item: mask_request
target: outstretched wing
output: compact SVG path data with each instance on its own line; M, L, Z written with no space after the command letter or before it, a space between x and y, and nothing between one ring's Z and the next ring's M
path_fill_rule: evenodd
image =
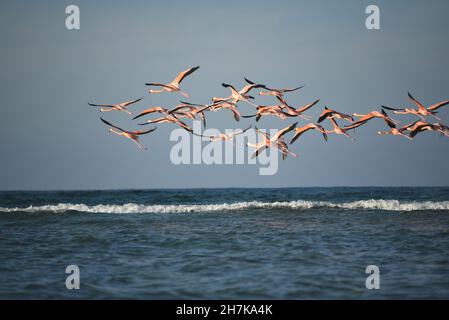
M235 91L235 94L239 94L237 90L236 90L234 86L231 85L226 83L222 83L222 86L230 89L234 94Z
M333 111L329 109L326 106L325 108L319 117L318 122L319 123L320 123L326 119Z
M127 132L127 131L115 125L114 125L100 117L101 121L107 125L114 128L119 130L123 132Z
M426 111L426 110L425 106L421 104L418 100L413 97L409 91L408 95L411 100L417 105L420 110L425 111Z
M449 104L449 100L444 100L446 101L443 101L439 103L433 105L428 108L428 110L432 111Z
M299 86L301 87L292 88L288 88L279 90L279 91L284 92L290 92L298 90L304 87L305 86Z
M253 126L249 126L249 127L241 131L232 133L232 136L240 135L244 133L252 127Z
M240 92L238 93L245 94L249 93L252 89L257 88L265 88L265 86L261 84L249 84L245 86L240 90Z
M301 113L302 113L314 106L321 100L319 99L317 99L317 100L311 103L304 106L298 110L300 114Z
M277 132L276 135L273 136L272 140L275 141L277 140L287 133L295 128L298 123L299 122L296 122L291 125Z
M404 108L400 109L402 108L393 108L382 105L381 107L384 109L395 111L403 111L405 110Z
M134 120L141 117L146 115L149 114L156 112L160 112L160 110L165 110L165 108L160 107L156 106L145 110L140 113L133 118L133 120Z
M385 116L384 120L390 128L396 128L396 124L390 120L390 118L386 112L382 109L381 113Z
M153 128L145 131L125 131L131 134L138 135L142 135L150 133L156 130L158 128L156 127Z
M196 67L191 68L184 71L179 74L178 75L172 82L173 83L177 83L177 84L181 83L184 79L186 77L191 74L195 71L200 68L200 66L196 66Z
M255 84L255 82L251 81L245 77L244 78L244 79L247 83L251 85Z
M88 101L88 105L98 107L110 107L110 108L114 107L114 105L106 104L97 104L89 103Z
M158 86L162 87L171 88L170 86L166 84L158 83L150 82L152 83L145 83L146 86Z
M144 97L137 99L121 103L120 104L120 105L125 107L132 104L136 103L142 100L143 98Z
M290 144L294 143L299 137L307 131L311 129L311 128L306 125L307 126L305 126L301 128L296 129L295 134L290 142Z
M269 146L266 145L262 146L256 149L256 150L251 157L251 159L253 159L257 157L261 152L268 148L268 147Z

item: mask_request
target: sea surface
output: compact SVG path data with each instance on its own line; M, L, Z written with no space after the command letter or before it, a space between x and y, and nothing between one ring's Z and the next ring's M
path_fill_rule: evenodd
M27 192L0 192L0 299L305 299L386 299L449 298L449 188L289 188L285 189L216 189ZM66 289L67 265L77 265L80 272L80 290ZM366 267L375 264L379 269L380 289L366 289Z

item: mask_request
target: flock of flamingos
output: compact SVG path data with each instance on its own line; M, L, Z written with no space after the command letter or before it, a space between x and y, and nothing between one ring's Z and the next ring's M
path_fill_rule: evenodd
M294 131L290 144L294 143L301 135L310 130L315 130L321 133L327 142L327 134L338 134L353 139L347 132L363 125L369 121L376 118L382 119L390 129L388 131L378 132L379 135L399 135L411 140L419 133L426 131L435 131L449 138L449 127L441 123L441 119L436 116L438 109L449 104L449 100L442 101L427 108L417 100L409 92L408 96L418 108L393 108L382 106L382 111L373 111L367 114L358 114L348 115L325 107L318 119L317 123L311 122L301 127L297 127L298 121L280 130L272 136L256 127L255 131L263 137L262 142L255 144L247 143L247 146L255 148L252 158L256 157L264 150L272 147L277 148L282 154L284 160L288 154L298 156L289 150L284 138L287 133ZM274 89L263 84L256 83L245 78L247 84L240 90L229 84L223 83L222 86L230 89L230 96L224 98L212 97L212 104L196 104L183 101L172 109L156 106L149 108L134 116L133 120L155 113L163 114L164 116L138 124L143 125L162 123L173 123L196 135L208 138L212 141L233 141L234 136L242 134L252 127L229 134L222 133L216 136L210 136L198 135L184 122L179 119L185 118L202 120L206 127L206 112L227 109L231 111L236 121L240 120L241 115L237 108L239 102L245 102L255 107L255 114L241 117L248 118L255 117L257 122L262 116L274 116L283 120L297 117L310 120L311 116L303 115L306 111L316 105L320 101L318 100L298 108L291 107L284 98L284 94L301 89L302 87L279 89ZM183 80L197 70L199 66L181 72L174 80L167 84L159 83L146 83L146 86L155 87L160 89L150 89L148 93L178 92L186 98L190 98L188 94L180 89L180 85ZM129 131L121 128L101 118L103 123L110 127L109 131L132 140L141 149L146 149L139 143L139 137L152 132L157 129ZM99 107L101 112L118 111L132 114L127 107L138 102L144 98L138 99L116 104L95 104L89 103L90 106ZM272 96L277 99L278 105L258 105L252 102L255 98L249 94L252 89L260 89L259 95ZM389 117L385 110L390 110L397 114L409 114L416 115L420 119L412 123L399 127L399 122ZM326 130L320 123L327 119L333 125L333 130ZM439 122L433 123L427 122L425 117L434 117ZM349 123L345 126L340 126L335 119L341 119Z

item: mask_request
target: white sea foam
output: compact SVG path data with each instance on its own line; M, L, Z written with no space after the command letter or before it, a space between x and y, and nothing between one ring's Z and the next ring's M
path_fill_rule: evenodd
M78 204L62 203L55 205L49 205L8 208L0 207L0 212L25 212L30 213L47 212L62 213L70 211L93 213L179 213L202 212L233 211L249 209L266 209L275 208L279 209L306 210L317 208L337 208L349 210L373 210L396 211L416 211L425 210L429 211L440 210L449 210L449 201L445 201L401 202L397 200L376 200L372 199L341 203L324 201L310 201L302 200L282 202L265 202L255 201L217 204L195 204L165 205L146 205L131 203L120 205L113 205L103 204L90 206L85 204Z

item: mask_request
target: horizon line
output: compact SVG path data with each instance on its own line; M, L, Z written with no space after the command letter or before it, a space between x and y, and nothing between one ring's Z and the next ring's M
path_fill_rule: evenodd
M9 189L0 189L0 192L89 192L102 191L100 192L109 191L141 191L182 190L201 190L208 189L212 190L223 189L303 189L324 188L322 189L331 188L449 188L449 185L394 185L390 186L374 185L371 186L367 185L350 185L320 186L296 186L274 187L235 187L231 186L225 187L174 187L152 188L100 188L96 189L92 188L80 189Z

